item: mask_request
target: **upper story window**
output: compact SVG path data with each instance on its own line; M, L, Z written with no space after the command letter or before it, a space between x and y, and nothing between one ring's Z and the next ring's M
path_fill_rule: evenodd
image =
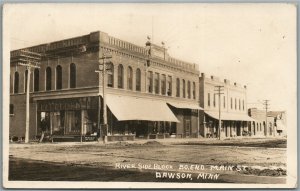
M235 111L237 108L237 99L235 97Z
M25 78L24 88L24 92L27 92L27 88L28 74L28 70L25 70L24 76Z
M193 82L193 86L192 93L193 99L196 99L196 86L195 82Z
M176 80L176 97L180 97L180 80L178 77Z
M148 77L147 81L148 80L147 86L148 84L148 92L151 93L153 92L153 72L152 71L148 71L147 79Z
M36 68L34 70L34 90L35 92L39 91L39 70L40 69Z
M9 110L9 114L12 115L14 115L14 105L12 104L10 104Z
M241 110L241 102L239 98L239 110Z
M132 88L133 80L133 72L131 67L129 66L127 70L127 89L132 90L133 86Z
M19 91L19 73L17 72L15 72L14 77L14 93L18 93Z
M118 69L118 88L124 88L124 84L123 86L124 83L123 80L124 82L124 69L122 64L119 64Z
M244 100L242 101L243 107L243 111L245 109Z
M233 109L233 98L231 98L231 103L230 101L231 109Z
M187 96L190 100L191 96L191 85L190 81L188 81L187 86Z
M73 63L71 63L70 66L70 88L76 88L76 65Z
M154 80L154 85L155 93L158 94L159 94L159 73L155 73Z
M161 79L161 93L162 95L166 95L166 75L164 74L162 74Z
M183 89L182 87L183 93L183 98L187 97L186 96L186 86L184 78L182 81L183 83L182 82Z
M214 93L213 100L213 106L216 107L216 98L215 100L216 95Z
M56 89L58 90L62 89L62 68L59 64L56 68Z
M138 68L136 71L136 91L141 91L141 70Z
M210 106L210 93L208 93L208 106Z
M226 97L224 95L223 100L223 106L225 109L226 105Z
M167 85L167 94L168 96L172 96L172 76L168 76Z
M51 89L51 81L52 73L51 75L52 71L51 73L51 69L52 68L48 67L46 69L46 91L52 90Z
M114 67L113 63L109 62L106 66L107 66L107 86L110 87L114 87Z

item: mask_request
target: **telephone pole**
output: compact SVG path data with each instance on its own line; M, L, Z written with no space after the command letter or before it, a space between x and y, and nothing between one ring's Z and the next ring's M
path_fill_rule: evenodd
M225 94L221 92L225 91L224 90L224 88L223 90L224 86L215 86L215 90L214 91L218 92L213 94L216 95L218 95L219 104L218 102L219 110L219 122L218 133L218 137L220 141L221 139L221 94Z
M263 103L265 111L265 118L266 118L265 122L266 120L265 129L266 127L265 131L265 135L267 136L268 130L268 126L267 113L269 108L270 110L269 105L270 105L269 102L271 100L263 100Z

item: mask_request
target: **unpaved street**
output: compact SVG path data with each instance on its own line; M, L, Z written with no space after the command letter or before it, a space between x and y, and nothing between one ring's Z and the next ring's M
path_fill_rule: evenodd
M123 181L138 182L142 181L149 182L209 182L256 183L284 183L286 172L286 140L282 139L259 139L225 140L221 141L217 140L189 139L190 140L176 139L155 141L145 140L130 142L123 142L111 143L106 145L97 142L85 143L47 143L39 144L35 143L29 144L10 144L10 167L9 180L55 180L62 181L66 180L97 181Z

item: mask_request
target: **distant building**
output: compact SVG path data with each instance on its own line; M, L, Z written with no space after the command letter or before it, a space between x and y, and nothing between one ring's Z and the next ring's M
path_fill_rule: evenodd
M268 113L268 117L272 117L274 120L274 125L276 134L274 135L279 136L286 136L287 134L287 129L286 116L286 112L284 111L269 111Z
M251 123L254 119L249 117L247 114L247 99L246 86L242 86L236 83L231 84L229 80L225 79L226 80L222 81L218 78L214 76L207 77L203 72L199 80L199 90L200 106L204 108L204 110L200 112L200 135L204 137L218 137L219 111L219 98L216 91L216 86L223 86L223 90L220 98L221 102L221 137L232 137L241 136L252 135L253 131Z
M87 35L39 45L18 50L11 51L10 76L10 136L24 137L25 131L25 105L27 73L26 68L18 64L26 61L19 59L23 50L42 54L41 66L31 71L30 90L30 138L32 139L41 134L41 119L45 120L49 127L48 134L55 136L90 136L99 135L98 126L103 123L102 84L102 77L94 71L99 69L99 60L103 53L109 54L113 57L107 61L109 71L106 75L106 93L108 127L107 131L112 140L127 140L126 136L133 136L143 138L186 137L198 137L199 125L199 76L198 65L182 61L169 56L166 48L148 42L146 47L139 46L113 37L103 32L94 32ZM101 97L99 100L99 89Z

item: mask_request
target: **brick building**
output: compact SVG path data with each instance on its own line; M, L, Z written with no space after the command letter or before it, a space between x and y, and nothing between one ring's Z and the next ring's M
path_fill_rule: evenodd
M223 90L220 98L221 102L221 137L233 137L237 136L250 135L253 131L250 122L254 120L248 116L247 111L247 101L246 86L242 86L236 83L230 83L230 81L225 78L223 82L218 78L214 76L207 77L203 72L199 79L199 88L200 106L205 109L200 112L200 135L204 137L218 137L219 111L219 96L216 91L216 86L223 86L221 89Z
M197 65L179 60L169 56L166 48L147 42L146 46L139 46L113 37L103 32L93 32L86 35L12 51L10 67L10 136L24 137L25 131L25 105L27 73L26 68L18 64L22 50L41 54L40 68L36 68L31 71L30 90L30 139L40 134L41 120L45 120L49 127L49 134L59 136L91 136L96 135L99 128L99 124L103 124L102 81L101 75L94 71L99 69L99 59L105 54L111 55L111 59L104 60L108 71L105 78L108 128L106 132L112 137L114 136L122 140L126 135L144 138L171 137L197 137L199 129L199 90L199 73Z

